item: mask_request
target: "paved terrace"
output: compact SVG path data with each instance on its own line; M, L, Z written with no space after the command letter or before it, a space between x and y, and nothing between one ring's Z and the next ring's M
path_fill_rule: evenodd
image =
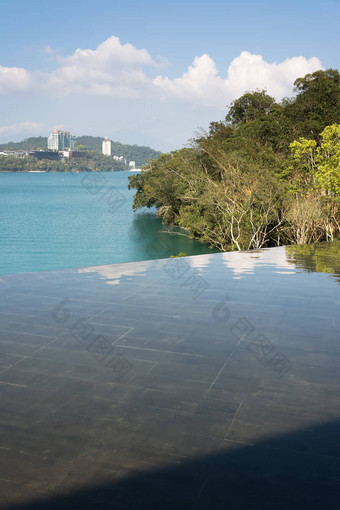
M0 509L194 509L339 509L340 458L339 421L340 401L340 287L336 275L307 272L302 266L288 261L285 247L256 252L220 254L18 275L4 276L0 282L0 433Z

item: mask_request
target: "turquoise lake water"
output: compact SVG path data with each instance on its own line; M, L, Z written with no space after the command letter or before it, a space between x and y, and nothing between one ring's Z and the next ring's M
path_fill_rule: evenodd
M189 255L211 253L209 247L191 239L165 232L166 228L156 216L148 210L135 213L131 210L134 190L127 190L128 177L133 172L97 173L13 173L0 173L0 274L6 274L115 263L163 258L183 252Z

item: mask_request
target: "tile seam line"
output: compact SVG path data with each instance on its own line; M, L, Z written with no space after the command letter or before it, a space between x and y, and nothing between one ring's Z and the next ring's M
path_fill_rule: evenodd
M156 352L166 354L174 354L180 356L184 356L201 358L209 360L221 360L221 358L198 354L188 353L187 352L171 351L158 349L146 348L132 346L126 345L120 345L120 344L116 346L127 349L135 349L133 350ZM224 368L222 367L221 371Z
M53 335L49 335L36 333L31 333L23 331L13 331L4 329L0 329L0 334L3 333L7 333L21 335L31 336L35 337L50 338L54 338L52 339L58 338ZM19 342L22 344L27 345L31 345L29 344L25 344L25 342ZM7 341L5 340L0 340L1 341Z
M236 420L242 405L242 401L241 403L240 401L239 406L229 427L228 430L225 435L225 439L228 439L228 436Z
M206 397L216 383L222 372L227 365L231 360L239 345L241 341L240 339L230 354L228 358L225 362L223 366L216 376L214 380L211 384L206 394Z
M15 368L27 359L34 359L34 356L31 356L38 352L40 348L46 347L52 343L56 340L56 338L52 338L50 342L47 342L47 344L44 344L39 346L35 349L28 355L17 361L15 364L1 372L0 371L0 375L14 368Z

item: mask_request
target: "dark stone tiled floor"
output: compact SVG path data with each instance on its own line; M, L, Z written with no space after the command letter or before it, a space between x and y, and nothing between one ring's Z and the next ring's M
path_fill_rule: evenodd
M231 509L339 509L340 457L340 319L340 299L339 274L312 272L309 259L288 257L285 247L256 252L217 254L177 259L8 276L0 278L0 462L0 508L35 509Z

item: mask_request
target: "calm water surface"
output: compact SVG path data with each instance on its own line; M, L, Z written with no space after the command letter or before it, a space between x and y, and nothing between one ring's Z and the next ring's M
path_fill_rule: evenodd
M162 258L184 252L188 255L211 253L209 247L186 237L167 233L159 218L149 211L135 213L131 210L134 190L127 190L129 172L105 173L64 173L14 173L0 173L0 273L5 274L47 270Z

